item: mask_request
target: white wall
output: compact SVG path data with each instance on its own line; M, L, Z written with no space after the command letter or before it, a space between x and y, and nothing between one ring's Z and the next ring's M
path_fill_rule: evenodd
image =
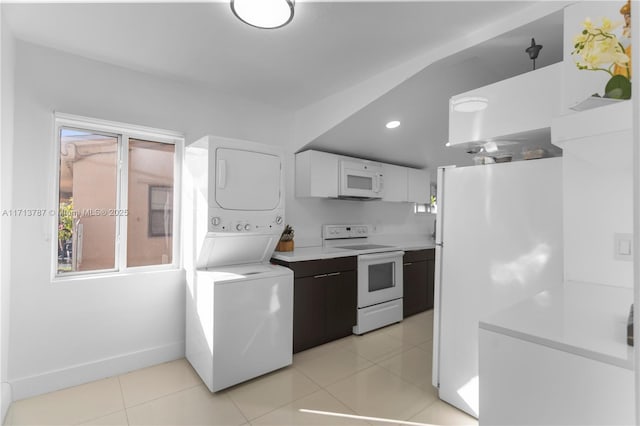
M626 131L577 139L564 144L563 167L564 206L565 270L565 280L628 287L633 287L633 260L619 260L614 257L614 234L633 234L633 172L631 131Z
M11 253L11 324L8 377L17 399L184 356L184 271L170 271L51 282L51 223L49 218L14 217L12 246L4 248L2 254ZM207 133L277 144L285 140L289 118L283 111L220 95L177 82L158 78L17 41L15 77L15 142L13 146L13 184L8 192L13 198L13 208L51 208L54 202L53 185L56 153L52 111L56 111L183 132L188 143Z
M0 6L0 144L0 212L11 207L11 184L13 124L13 110L14 92L13 88L14 76L14 40L3 20L2 5ZM8 383L8 361L10 306L10 266L11 252L10 248L11 230L11 218L4 216L0 216L0 354L0 422L3 421L12 399L11 389Z

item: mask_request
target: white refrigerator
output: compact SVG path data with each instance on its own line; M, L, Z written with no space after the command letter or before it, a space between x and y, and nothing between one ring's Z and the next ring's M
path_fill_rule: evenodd
M478 323L480 319L546 289L563 283L562 172L561 157L459 168L448 167L438 168L436 239L436 256L434 322L433 385L437 387L441 399L476 417L479 417L478 396Z

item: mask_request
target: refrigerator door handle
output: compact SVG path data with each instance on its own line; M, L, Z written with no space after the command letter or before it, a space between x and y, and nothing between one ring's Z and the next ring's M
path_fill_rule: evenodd
M435 241L436 247L434 287L434 308L433 341L432 380L433 387L440 388L440 372L439 368L440 362L440 342L441 324L440 317L441 313L442 273L443 236L444 222L444 211L446 207L444 196L446 171L457 166L446 166L437 168L437 212L435 228L435 232L436 236Z
M435 252L435 265L434 288L434 308L433 331L433 345L432 368L432 385L438 389L440 386L440 372L439 368L440 360L440 335L441 331L440 327L441 297L442 290L441 286L442 282L442 262L443 248L441 243L436 245Z
M444 224L443 222L445 205L444 194L446 182L445 181L445 176L447 169L455 168L457 166L446 166L437 168L437 187L436 192L437 212L434 233L435 231L435 244L442 244L443 240L443 234Z

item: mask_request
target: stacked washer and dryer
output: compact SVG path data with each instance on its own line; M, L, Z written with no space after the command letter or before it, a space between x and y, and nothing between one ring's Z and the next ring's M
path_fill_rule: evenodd
M291 364L292 360L293 283L293 273L289 269L268 263L284 228L284 190L283 153L278 147L231 139L206 136L185 148L183 199L183 219L184 261L187 283L186 306L186 357L209 389L214 392Z

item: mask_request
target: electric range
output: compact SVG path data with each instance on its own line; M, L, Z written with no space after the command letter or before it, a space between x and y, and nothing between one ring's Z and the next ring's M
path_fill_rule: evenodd
M362 334L402 320L403 316L403 307L402 303L403 291L403 251L393 246L375 244L369 243L370 226L362 224L356 225L324 225L322 229L323 241L323 246L358 251L358 259L357 281L358 285L357 298L357 322L353 329L354 334Z

